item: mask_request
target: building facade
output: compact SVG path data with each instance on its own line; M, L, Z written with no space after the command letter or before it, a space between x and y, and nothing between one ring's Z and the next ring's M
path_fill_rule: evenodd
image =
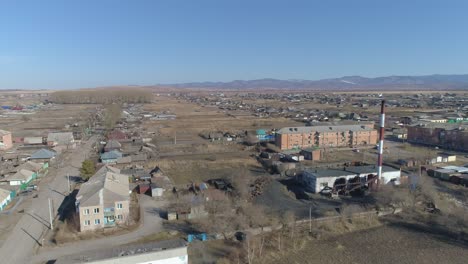
M104 166L84 184L81 187L77 195L76 202L76 208L80 221L80 231L90 231L103 228L117 226L115 225L126 224L129 218L130 206L130 198L129 179L127 175L120 174L120 170L109 166Z
M307 190L315 193L319 193L323 189L327 187L334 188L344 188L351 187L360 182L364 185L368 185L372 179L377 180L377 167L372 165L370 166L352 166L341 169L306 169L298 178L299 182L301 182ZM382 177L380 180L380 184L387 184L394 181L399 182L401 175L401 171L387 166L383 166L382 171Z
M444 148L464 151L468 151L468 125L454 124L428 123L423 123L407 127L408 131L407 138L408 142L428 145L432 146L436 146Z
M299 127L288 127L280 129L277 133L275 139L276 145L283 150L290 149L300 149L314 147L353 147L361 145L374 145L377 143L378 133L371 125L340 125L336 126L321 126Z

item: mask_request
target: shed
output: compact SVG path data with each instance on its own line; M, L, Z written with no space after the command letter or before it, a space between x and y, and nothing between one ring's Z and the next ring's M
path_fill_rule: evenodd
M307 148L300 151L300 154L304 156L304 159L309 160L315 161L319 161L320 159L321 152L320 149L316 148Z
M456 160L456 155L447 153L441 153L440 155L442 158L442 162L455 162Z
M23 139L23 143L26 145L42 145L44 142L42 137L26 137Z

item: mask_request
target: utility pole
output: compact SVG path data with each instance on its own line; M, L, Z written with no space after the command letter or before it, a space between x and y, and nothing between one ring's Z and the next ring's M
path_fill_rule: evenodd
M69 173L67 173L68 188L68 193L72 192L71 191L70 178L70 177Z
M176 131L174 134L174 145L176 145L177 140L176 135Z
M50 198L48 198L49 210L50 229L53 230L53 225L52 210L52 202Z
M311 206L309 206L309 234L313 233L312 232L311 216Z

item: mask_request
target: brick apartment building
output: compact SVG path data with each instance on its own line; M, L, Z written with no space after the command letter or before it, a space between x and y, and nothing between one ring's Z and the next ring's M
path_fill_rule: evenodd
M374 129L372 124L366 124L362 125L339 125L321 126L299 127L289 127L283 128L278 131L277 132L275 140L277 146L283 150L290 149L300 149L312 147L352 147L362 145L373 145L377 143L378 137L378 132Z
M442 148L458 150L464 151L468 151L468 124L459 124L437 123L422 123L412 126L408 126L407 129L408 130L407 137L408 142L428 145L442 147Z

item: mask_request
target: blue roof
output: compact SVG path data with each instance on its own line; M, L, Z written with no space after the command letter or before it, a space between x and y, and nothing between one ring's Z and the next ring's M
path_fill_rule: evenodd
M31 155L30 159L50 159L56 156L56 153L52 151L45 149L40 149Z
M258 129L257 131L256 129L256 134L259 135L266 135L266 131L263 129Z
M102 153L101 156L101 160L117 159L122 157L122 153L116 150L111 150L113 151Z

